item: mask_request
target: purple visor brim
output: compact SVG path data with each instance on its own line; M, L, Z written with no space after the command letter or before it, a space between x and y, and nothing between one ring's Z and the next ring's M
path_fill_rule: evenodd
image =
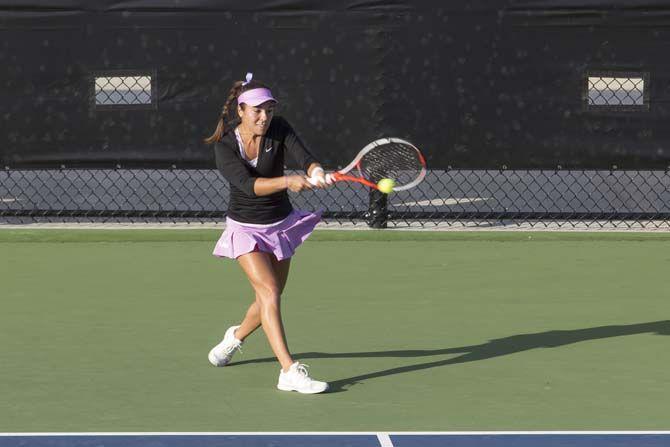
M275 98L272 95L270 90L265 88L256 88L247 91L241 94L238 98L238 104L247 104L251 106L257 106L266 102L269 101L277 102Z

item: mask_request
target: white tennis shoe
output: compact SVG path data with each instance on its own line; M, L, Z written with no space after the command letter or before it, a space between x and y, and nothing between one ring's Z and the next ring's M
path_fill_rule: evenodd
M287 372L280 371L277 387L279 390L286 391L296 391L305 394L314 394L323 392L328 389L328 383L314 380L315 379L310 378L307 369L308 365L307 365L296 362L292 364Z
M218 367L224 366L228 364L236 350L239 350L243 342L235 338L234 331L240 327L239 325L230 327L225 333L223 340L213 348L209 353L208 358L211 364Z

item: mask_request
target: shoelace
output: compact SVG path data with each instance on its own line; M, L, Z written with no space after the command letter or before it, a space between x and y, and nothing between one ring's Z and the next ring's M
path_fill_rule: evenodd
M234 344L224 349L224 353L225 355L229 355L233 353L236 350L241 353L242 353L241 344Z
M308 378L309 378L309 376L307 368L309 368L309 365L299 363L297 367L296 366L296 371L302 376Z

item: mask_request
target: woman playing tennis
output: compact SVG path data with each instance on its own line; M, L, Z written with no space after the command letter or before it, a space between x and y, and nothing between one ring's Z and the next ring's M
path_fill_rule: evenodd
M325 187L324 171L285 119L274 115L276 101L268 87L248 73L244 82L237 82L233 85L213 135L204 141L209 144L215 144L216 165L230 185L230 197L225 230L215 246L213 255L236 259L246 275L255 293L255 299L240 324L228 328L221 342L211 349L208 358L214 366L225 366L249 335L262 326L271 347L281 366L277 387L281 390L312 394L326 391L329 384L311 379L305 366L293 359L287 345L280 309L280 299L288 277L291 259L297 247L308 238L320 218L320 213L311 213L293 209L287 191L298 192L316 187ZM286 157L302 167L307 175L284 175L284 165Z

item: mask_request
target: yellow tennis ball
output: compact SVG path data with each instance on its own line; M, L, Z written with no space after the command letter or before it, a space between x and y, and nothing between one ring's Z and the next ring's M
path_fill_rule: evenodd
M395 186L395 181L389 178L382 178L377 184L378 189L383 193L388 194L390 194L393 190Z

